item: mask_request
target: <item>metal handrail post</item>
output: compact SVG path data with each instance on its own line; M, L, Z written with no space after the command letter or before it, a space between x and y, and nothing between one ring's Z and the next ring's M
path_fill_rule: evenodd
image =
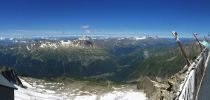
M178 37L178 33L176 32L172 32L173 35L179 47L180 48L183 55L187 63L187 66L190 66L191 64L186 54L185 50L184 50L182 45Z
M199 34L195 33L192 35L194 36L196 40L199 44L201 51L202 53L203 48L197 37L197 35Z

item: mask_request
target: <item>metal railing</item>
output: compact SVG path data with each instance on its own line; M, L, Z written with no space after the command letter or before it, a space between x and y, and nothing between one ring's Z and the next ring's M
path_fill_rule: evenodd
M209 49L205 48L206 49L203 49L199 56L191 63L189 67L187 73L186 71L186 76L183 82L180 86L180 88L178 92L177 91L177 95L176 100L196 100L197 96L198 93L202 82L206 67L207 67L207 65L209 58Z

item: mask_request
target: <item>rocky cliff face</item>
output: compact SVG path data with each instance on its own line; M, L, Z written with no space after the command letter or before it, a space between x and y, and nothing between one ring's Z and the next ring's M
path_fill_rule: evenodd
M184 81L185 76L187 69L187 67L184 67L182 70L168 78L169 79L161 80L153 80L148 77L145 77L139 81L137 85L137 89L143 89L149 99L150 100L174 100L176 97L176 93L178 92L179 86L180 85L182 81Z

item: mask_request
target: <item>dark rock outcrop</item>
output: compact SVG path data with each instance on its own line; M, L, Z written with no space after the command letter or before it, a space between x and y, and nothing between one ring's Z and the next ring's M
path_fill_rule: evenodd
M168 78L168 79L161 81L163 82L158 82L149 78L150 77L146 77L140 80L137 84L137 89L143 89L149 99L150 100L174 100L176 98L176 94L179 89L179 85L180 85L182 81L183 83L186 74L186 70L187 66L185 66L182 70Z
M149 97L153 95L154 91L156 91L154 84L149 77L143 77L141 81L139 81L137 85L137 89L143 89L144 91L147 95L147 97Z
M20 79L19 79L17 74L16 74L14 70L11 69L7 69L1 72L1 73L9 82L17 85L21 87L25 88L22 83Z

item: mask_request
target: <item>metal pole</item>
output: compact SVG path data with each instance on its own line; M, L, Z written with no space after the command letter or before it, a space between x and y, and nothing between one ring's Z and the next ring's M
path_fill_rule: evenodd
M196 40L199 44L201 51L202 53L203 48L199 41L197 37L198 34L195 33L193 34Z
M204 37L205 41L208 42L210 41L208 39L205 35Z
M191 64L186 54L185 50L184 50L182 45L178 37L178 33L176 32L172 32L173 35L179 47L180 48L183 55L187 63L187 66L191 66L189 65Z
M206 38L208 39L206 40L209 40L210 34L208 34Z

